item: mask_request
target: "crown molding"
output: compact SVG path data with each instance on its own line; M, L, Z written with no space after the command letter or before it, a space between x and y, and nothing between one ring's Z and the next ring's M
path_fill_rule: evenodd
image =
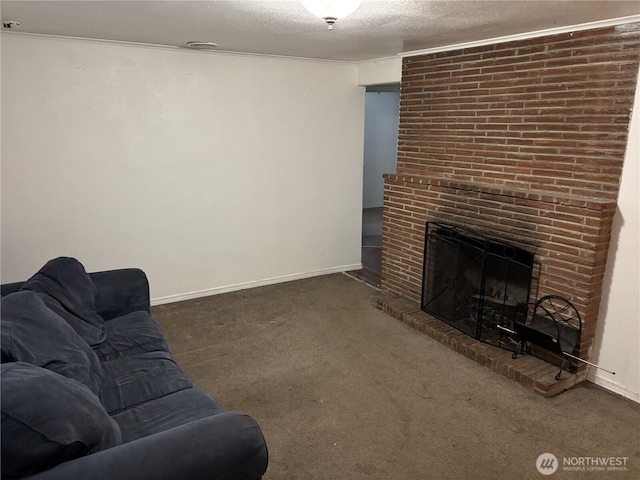
M8 36L27 37L39 39L47 39L55 41L67 41L90 44L105 45L170 51L177 52L183 52L189 54L195 54L219 56L251 57L281 60L339 64L352 64L352 61L344 60L336 60L308 57L299 57L293 56L232 51L221 49L210 50L202 49L192 49L185 46L168 45L105 39L33 33L27 32L12 32L5 30L0 30L0 36Z
M513 41L537 38L551 35L581 31L613 26L636 22L640 22L640 15L633 15L631 16L621 17L617 18L567 26L529 32L475 41L411 51L397 54L402 58L442 52L451 51L474 47L491 45Z

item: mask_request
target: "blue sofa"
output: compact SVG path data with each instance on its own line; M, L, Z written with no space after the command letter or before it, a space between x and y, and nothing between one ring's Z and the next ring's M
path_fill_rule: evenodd
M150 315L149 290L146 275L139 269L124 269L87 274L81 263L72 258L60 257L49 262L28 281L2 285L1 324L0 330L2 351L1 378L2 425L1 434L2 478L61 479L154 479L260 479L266 470L268 459L266 443L258 424L250 416L237 412L225 412L208 393L195 387L173 359L162 332Z

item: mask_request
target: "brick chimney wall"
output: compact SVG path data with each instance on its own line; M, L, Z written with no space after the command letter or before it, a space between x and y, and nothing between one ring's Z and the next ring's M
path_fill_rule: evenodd
M495 238L512 243L535 253L536 274L530 300L549 294L561 295L574 303L582 316L583 332L577 354L588 360L595 332L605 266L626 146L640 58L640 22L617 26L405 58L403 64L397 162L397 173L385 175L381 290L385 294L420 301L425 223L435 221L470 227Z

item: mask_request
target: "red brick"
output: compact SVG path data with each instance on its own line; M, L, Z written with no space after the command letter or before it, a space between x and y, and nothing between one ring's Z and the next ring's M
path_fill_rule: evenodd
M640 47L640 22L618 28L612 27L426 55L404 58L397 163L397 174L385 175L382 278L382 291L419 301L420 296L425 222L435 220L474 228L535 252L536 271L532 283L532 300L544 294L561 294L576 303L585 323L579 353L588 357L593 342L612 222L628 134L628 126L635 89ZM560 387L536 380L514 366L494 366L489 356L473 351L473 358L547 394ZM471 342L454 339L452 347L471 357Z

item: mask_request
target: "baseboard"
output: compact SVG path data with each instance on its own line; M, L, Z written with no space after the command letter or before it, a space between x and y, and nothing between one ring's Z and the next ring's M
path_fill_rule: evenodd
M362 264L347 265L293 274L286 275L219 287L218 287L162 297L152 298L151 303L152 306L183 301L198 298L252 288L303 279L330 274L362 269Z
M640 392L635 392L606 378L600 377L596 375L590 375L586 380L605 389L628 399L637 403L640 403Z

